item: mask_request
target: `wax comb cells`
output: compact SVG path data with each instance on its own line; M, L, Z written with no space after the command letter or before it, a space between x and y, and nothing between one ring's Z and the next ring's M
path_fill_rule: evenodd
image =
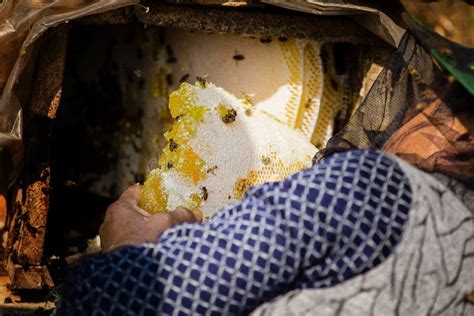
M181 205L207 217L212 215L225 205L241 198L246 190L251 186L270 181L277 181L311 165L312 158L317 151L304 134L289 127L265 111L254 107L246 100L240 100L223 89L205 81L192 85L184 82L178 90L170 94L169 109L175 121L171 130L165 133L166 145L161 154L158 168L150 172L142 190L140 206L150 213L172 210Z

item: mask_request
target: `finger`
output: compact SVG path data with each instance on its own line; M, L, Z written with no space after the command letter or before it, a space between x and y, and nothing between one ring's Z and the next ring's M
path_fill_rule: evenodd
M181 207L176 208L175 211L177 210L180 211L186 211L190 213L194 216L195 220L199 222L202 222L202 212L198 212L192 211L187 208L181 206Z
M173 211L169 212L170 217L171 216L173 224L177 224L187 222L196 222L200 221L200 218L199 218L191 211L183 207L179 207Z
M133 205L137 205L140 195L140 186L138 185L135 185L131 186L124 191L119 198L119 200L127 201L133 204Z
M152 215L146 211L138 206L136 205L131 205L131 209L141 215L145 217L148 217Z

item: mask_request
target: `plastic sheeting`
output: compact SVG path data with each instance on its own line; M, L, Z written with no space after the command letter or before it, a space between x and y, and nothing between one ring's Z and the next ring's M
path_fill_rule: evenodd
M92 14L99 13L137 3L137 0L3 0L0 4L0 89L2 93L0 101L0 147L14 144L21 139L21 130L22 121L21 110L22 106L14 93L14 88L31 55L32 45L47 29L69 20Z

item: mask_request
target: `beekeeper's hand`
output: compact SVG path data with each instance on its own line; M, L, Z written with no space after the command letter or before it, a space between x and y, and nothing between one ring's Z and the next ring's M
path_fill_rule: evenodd
M118 200L109 206L106 213L104 221L100 228L101 247L103 252L111 251L119 247L129 245L135 245L146 242L156 242L165 230L177 224L187 222L197 222L202 219L196 217L192 212L184 208L179 208L171 212L162 213L151 215L139 208L138 203L140 188L139 184L130 187L120 196Z

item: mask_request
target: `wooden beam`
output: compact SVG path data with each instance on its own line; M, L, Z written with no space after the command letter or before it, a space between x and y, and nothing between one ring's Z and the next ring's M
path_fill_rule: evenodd
M68 25L64 24L47 31L44 35L39 53L29 106L24 107L24 156L23 169L12 192L15 199L8 216L7 271L11 281L11 288L15 290L52 288L53 283L48 271L44 254L47 221L49 208L51 187L50 183L51 175L49 139L53 123L59 104L66 56Z

